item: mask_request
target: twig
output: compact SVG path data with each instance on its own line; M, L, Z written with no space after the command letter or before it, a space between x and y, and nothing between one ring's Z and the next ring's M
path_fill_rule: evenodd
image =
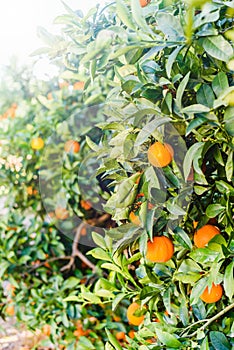
M91 226L96 224L96 225L100 224L104 222L110 218L110 215L106 213L101 216L97 218L88 219L87 222L90 226L91 224Z
M32 267L31 268L29 271L30 272L40 267L45 265L45 263L49 263L54 261L63 260L70 260L71 258L71 256L63 256L59 257L56 257L50 258Z
M233 308L234 308L234 303L233 303L229 305L217 314L211 318L207 320L200 320L203 321L207 321L203 326L199 328L191 334L190 335L186 335L182 336L185 337L185 336L189 338L194 337L200 329L200 331L206 330L204 329L210 325L210 324L223 315L229 311Z
M83 253L78 250L78 245L82 229L87 225L87 224L83 222L83 223L80 224L77 229L76 232L72 246L72 256L71 254L69 263L61 268L61 271L68 270L72 268L74 264L75 260L76 256L77 257L82 261L89 267L91 268L94 273L96 271L96 267Z

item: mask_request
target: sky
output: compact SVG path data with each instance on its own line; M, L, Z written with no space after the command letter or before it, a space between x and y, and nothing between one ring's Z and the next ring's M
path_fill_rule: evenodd
M42 26L52 33L59 33L59 25L52 24L55 17L67 13L61 1L59 0L0 0L0 71L2 66L3 65L7 65L10 57L14 55L18 57L20 61L26 63L31 61L30 54L37 49L45 45L43 43L37 36L37 27ZM107 1L101 0L63 0L67 5L74 10L80 9L85 13L98 2L103 4Z

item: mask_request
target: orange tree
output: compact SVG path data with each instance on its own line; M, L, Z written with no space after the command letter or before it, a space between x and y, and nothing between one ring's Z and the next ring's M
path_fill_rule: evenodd
M79 285L85 286L91 280L96 279L98 271L93 263L85 257L86 246L78 250L72 247L72 240L68 233L72 236L74 232L73 212L81 218L98 224L100 215L96 211L89 200L90 194L80 190L86 186L85 180L78 183L77 168L87 152L86 137L97 139L98 134L83 122L79 129L79 135L72 132L75 116L80 121L86 117L84 109L81 115L82 97L82 84L74 79L69 84L56 79L49 83L37 82L33 79L29 82L27 94L23 96L17 93L17 105L14 109L14 116L4 112L16 102L10 91L5 90L6 102L2 104L1 110L3 117L1 121L1 155L0 159L1 173L1 208L0 241L1 317L7 317L15 315L19 321L24 323L32 330L41 329L44 345L48 345L52 342L63 349L68 343L71 349L77 348L78 339L80 349L90 348L97 349L104 349L105 327L114 323L110 307L104 311L101 305L83 308L78 305L71 305L64 301L67 294L76 291ZM89 229L88 224L75 234L82 244L82 239L89 241ZM46 166L47 155L44 155L46 149L50 158L50 167ZM98 182L93 185L99 188L99 193L105 195ZM61 188L67 191L65 199L60 193ZM58 179L62 171L63 177L62 184ZM11 76L8 70L6 78ZM60 155L61 163L57 162ZM42 188L45 181L47 186Z
M105 231L105 238L95 233L93 238L98 247L88 253L99 260L108 288L101 279L90 289L100 301L112 304L113 313L120 305L130 304L131 308L123 316L123 322L130 313L129 323L135 325L135 338L128 337L122 348L141 349L182 348L213 349L233 347L233 287L233 71L233 4L225 1L152 2L146 7L137 0L127 2L120 0L101 10L92 10L87 18L69 9L69 15L59 17L56 21L66 25L64 41L71 42L62 55L67 58L67 74L86 72L84 103L90 106L101 102L106 122L96 125L104 132L101 140L88 143L99 166L99 171L112 182L109 197L102 209L110 215L116 226ZM80 294L73 293L66 300L81 303L87 301L82 288ZM119 342L107 329L109 340L107 349L120 349ZM137 302L143 309L136 307Z
M56 212L54 195L48 195L51 189L56 194L63 190L68 194L57 212L62 223L51 222L45 227L40 226L36 215L34 232L39 232L35 255L47 247L49 256L64 258L77 256L83 258L74 240L72 254L71 246L59 232L64 232L71 238L77 238L89 219L82 209L91 203L98 209L91 213L91 224L104 226L104 233L94 227L92 238L97 247L89 251L88 256L97 259L96 268L90 264L92 278L83 283L79 266L67 275L61 272L61 259L48 262L53 268L47 273L37 268L28 272L26 280L17 282L16 304L28 325L38 315L35 327L42 322L52 324L52 341L60 334L62 343L69 349L103 348L108 349L231 349L233 345L233 143L233 3L228 1L166 1L146 3L119 0L101 9L92 9L87 16L67 8L68 14L57 18L55 22L65 24L63 36L54 38L43 32L54 44L47 50L52 58L62 56L66 69L61 76L72 84L77 80L85 81L82 97L77 100L68 88L66 103L58 91L39 99L38 116L27 145L35 135L46 139L51 129L56 131L56 146L46 150L55 157L66 140L67 131L81 146L77 155L65 157L61 182L57 181L56 163L41 163L40 150L35 152L41 169L43 203L47 211ZM8 253L13 245L3 248L2 270L5 278L12 279L12 269L19 277L19 267ZM67 221L71 212L84 219L73 236L73 222ZM28 249L16 248L22 255L21 266L27 269ZM49 226L55 234L44 242L41 235ZM96 318L90 327L93 332L83 328L89 315ZM93 177L101 179L101 190L91 181ZM5 223L1 244L7 244ZM38 213L38 199L31 202L35 207L34 212ZM20 219L25 215L20 201ZM73 122L83 120L77 129ZM86 129L82 134L79 129L83 124ZM45 296L53 294L53 301ZM71 315L70 308L78 312ZM79 177L80 168L85 170ZM47 260L39 255L38 260ZM26 230L22 227L22 238ZM14 184L15 192L20 191ZM89 159L84 158L89 151ZM103 182L106 190L103 194ZM15 233L11 232L16 242Z

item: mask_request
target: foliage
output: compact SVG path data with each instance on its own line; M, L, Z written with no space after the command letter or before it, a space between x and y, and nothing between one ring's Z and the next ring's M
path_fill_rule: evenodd
M67 349L189 349L231 349L233 345L233 268L234 264L233 227L233 107L233 22L234 6L232 1L153 1L142 9L138 0L118 0L102 9L97 6L85 16L66 7L68 14L56 18L55 22L64 25L61 37L54 37L42 30L48 46L40 51L57 61L63 60L66 68L59 77L69 82L68 86L53 90L51 95L40 94L24 102L24 108L17 118L5 124L5 141L2 152L3 162L3 180L8 183L10 213L1 225L1 278L9 280L16 290L12 299L15 303L18 317L34 328L43 323L52 325L51 341L65 344ZM174 253L172 258L164 263L153 263L146 259L148 240L163 235L173 241ZM153 167L148 160L147 153L150 146L157 141L170 144L174 151L173 162L162 168ZM208 223L218 227L220 231L205 247L197 248L194 244L194 232ZM137 301L143 306L144 320L139 327L129 325L126 315L128 306ZM82 225L77 217L94 226L87 228L94 233L86 241L87 246L97 245L94 249L82 247L80 252L71 240L80 236ZM199 299L203 292L214 284L223 285L223 295L219 302L208 304ZM78 258L68 271L61 270L63 259L75 252L82 258L86 255L95 265L90 264L82 271ZM53 213L59 200L69 213L68 220L47 220L45 210ZM29 147L31 139L40 135L47 142L45 156ZM77 154L64 154L63 145L69 139L76 139L82 146ZM5 162L10 153L19 157L20 170L8 168ZM74 334L77 320L81 321L86 329L92 328L77 340ZM73 83L81 80L85 82L83 91L72 89ZM134 329L134 337L119 338L117 332L128 333ZM91 201L92 209L85 210L81 205L81 200ZM128 217L132 212L140 219L134 223ZM37 190L33 195L27 193L28 185ZM41 181L41 199L37 185L38 175ZM88 315L97 319L90 326ZM24 222L24 217L30 217L30 224ZM4 309L10 298L5 297Z

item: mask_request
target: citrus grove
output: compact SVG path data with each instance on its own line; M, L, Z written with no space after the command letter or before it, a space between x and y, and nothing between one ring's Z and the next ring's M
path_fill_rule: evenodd
M39 330L43 335L40 345L70 350L102 349L109 350L206 349L231 350L234 345L234 276L234 189L233 185L234 113L234 31L233 27L234 1L187 0L183 1L162 0L158 1L116 0L103 7L98 5L85 15L64 5L67 13L56 18L55 23L61 26L61 35L53 36L44 29L39 30L45 45L34 54L45 55L60 67L61 73L49 82L36 81L25 71L13 93L2 85L0 155L1 179L0 194L3 204L0 225L0 244L1 314L3 318L14 317L33 331ZM5 74L12 79L16 74L9 69Z

